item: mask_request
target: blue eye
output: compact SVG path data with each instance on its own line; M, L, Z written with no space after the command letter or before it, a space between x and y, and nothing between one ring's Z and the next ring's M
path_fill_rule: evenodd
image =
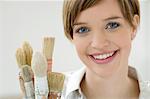
M119 27L121 25L119 23L115 22L111 22L107 24L105 29L115 29Z
M84 33L89 32L89 29L85 27L81 27L75 31L77 32L75 33Z

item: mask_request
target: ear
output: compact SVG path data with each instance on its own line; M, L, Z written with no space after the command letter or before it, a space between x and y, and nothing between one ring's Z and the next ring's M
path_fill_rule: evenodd
M131 40L133 40L135 38L137 31L140 21L140 19L138 15L134 15L133 20L133 25L134 25L131 35Z

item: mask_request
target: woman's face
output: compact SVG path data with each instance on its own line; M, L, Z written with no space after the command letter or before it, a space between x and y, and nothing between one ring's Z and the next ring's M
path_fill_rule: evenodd
M127 21L125 19L122 14L119 6L117 0L103 0L98 3L98 4L83 11L82 11L76 19L74 23L73 32L73 42L76 48L78 54L80 58L87 67L87 68L90 72L98 75L103 77L108 76L110 76L119 70L124 71L124 70L128 65L128 57L130 52L131 46L131 38L135 31L133 27L131 27Z

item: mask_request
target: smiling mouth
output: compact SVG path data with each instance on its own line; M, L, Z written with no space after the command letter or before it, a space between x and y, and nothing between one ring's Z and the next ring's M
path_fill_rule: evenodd
M89 56L95 63L100 64L106 64L112 61L115 57L118 51L118 50L110 52L100 54L96 54L90 55Z

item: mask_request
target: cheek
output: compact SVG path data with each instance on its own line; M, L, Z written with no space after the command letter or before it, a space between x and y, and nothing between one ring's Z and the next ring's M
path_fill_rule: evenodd
M85 47L86 43L79 39L74 38L73 43L75 47L78 54L79 55L84 53L86 48L86 45Z
M123 38L124 39L120 40L117 42L121 49L122 48L130 48L131 46L131 40Z
M131 47L131 41L132 43L129 33L125 32L124 33L124 34L116 38L116 41L115 41L118 46L119 46L122 59L125 60L123 59L128 59L130 53Z
M75 44L76 52L77 50L78 55L82 54L83 52L82 44Z
M127 32L123 31L119 34L120 35L115 36L114 40L117 45L121 48L130 48L131 46L131 40L132 42L131 38L131 34L130 33L126 31Z

